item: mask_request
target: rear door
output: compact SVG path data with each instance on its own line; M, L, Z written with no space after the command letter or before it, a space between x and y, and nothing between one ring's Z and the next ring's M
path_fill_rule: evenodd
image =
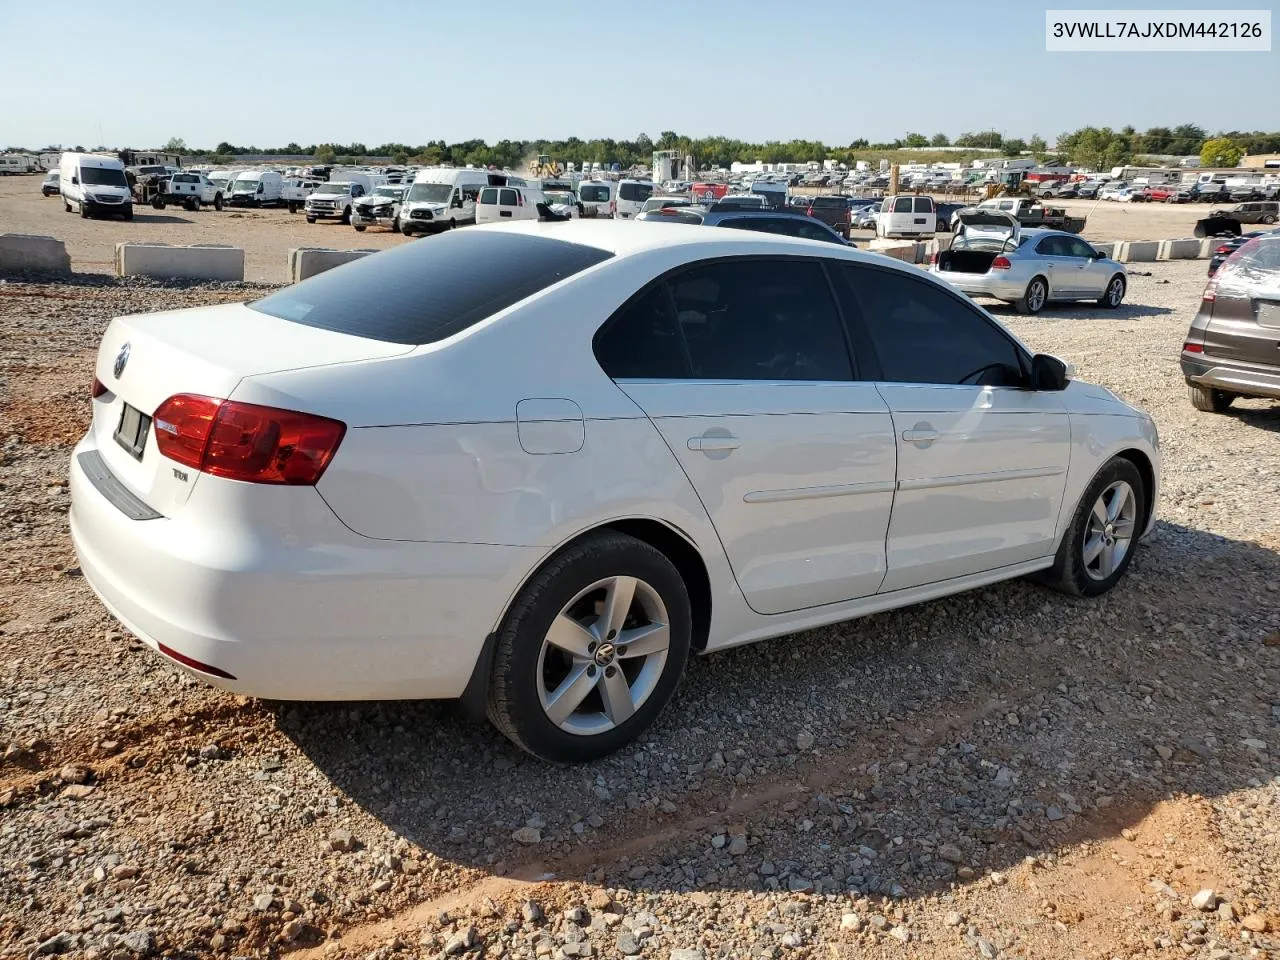
M1204 353L1207 358L1219 358L1263 364L1273 368L1280 363L1280 235L1272 234L1250 240L1220 267L1213 280L1212 314L1205 333Z
M845 265L838 272L846 316L859 332L853 338L855 352L870 359L859 367L872 377L891 410L898 453L897 488L887 540L887 573L880 592L894 591L1002 568L1052 555L1070 453L1070 425L1061 393L1024 390L1025 353L1001 327L959 294L908 272L858 263Z
M856 379L839 313L821 262L812 258L738 258L705 262L672 273L626 304L596 335L595 350L602 367L653 421L705 506L748 604L758 613L773 614L875 594L885 574L885 538L893 499L895 460L893 424L886 404L872 383Z

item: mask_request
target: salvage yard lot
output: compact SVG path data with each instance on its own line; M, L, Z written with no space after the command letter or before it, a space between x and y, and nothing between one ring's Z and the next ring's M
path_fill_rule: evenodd
M288 279L287 259L289 249L302 246L344 249L382 249L409 241L387 230L373 229L360 233L335 221L308 224L301 212L292 215L285 208L213 210L207 207L196 213L168 206L164 211L138 206L132 224L116 218L94 220L63 212L59 197L42 198L39 177L0 177L0 231L52 236L65 241L75 272L113 273L115 245L120 242L154 242L182 245L209 243L229 244L245 250L245 279L251 281L284 282ZM1195 221L1208 213L1207 205L1127 204L1072 200L1051 202L1067 209L1071 215L1089 217L1083 237L1096 241L1154 239L1191 237ZM869 231L854 231L853 238L865 244L874 235Z
M1240 401L1228 417L1194 412L1177 369L1177 351L1203 285L1204 262L1142 264L1119 311L1054 306L1035 319L993 311L1033 347L1075 361L1080 377L1106 386L1156 416L1165 460L1160 524L1113 593L1079 602L1020 581L696 660L672 706L640 743L592 767L556 768L530 760L486 725L465 723L449 704L272 704L229 696L179 674L113 623L81 579L66 531L68 453L85 425L94 346L110 316L255 297L247 285L187 287L93 277L55 284L0 283L0 650L0 957L60 952L89 956L179 955L434 956L484 942L487 956L806 957L985 957L1240 956L1280 944L1280 480L1280 404ZM381 246L402 238L308 224L283 212L164 214L161 222L85 221L0 183L6 229L65 237L76 270L106 270L112 244L137 228L168 242L235 242L250 250L247 275L281 278L288 245ZM1124 208L1131 216L1195 218L1198 208ZM1189 898L1208 886L1230 909L1199 911ZM1133 236L1172 236L1179 231L1144 224Z

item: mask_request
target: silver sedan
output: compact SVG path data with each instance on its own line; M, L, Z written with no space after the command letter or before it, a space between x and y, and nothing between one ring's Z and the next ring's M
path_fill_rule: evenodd
M950 249L936 254L930 272L972 297L988 297L1014 304L1020 313L1037 314L1051 301L1092 300L1105 308L1114 309L1122 303L1127 287L1127 274L1124 265L1105 256L1075 234L1043 229L1022 230L1013 217L998 211L966 209L955 214L960 222Z

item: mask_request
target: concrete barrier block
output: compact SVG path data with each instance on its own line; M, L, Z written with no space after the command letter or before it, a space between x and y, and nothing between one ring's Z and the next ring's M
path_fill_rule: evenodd
M1158 260L1195 259L1199 257L1202 246L1202 241L1198 239L1172 239L1159 242Z
M8 273L29 272L65 275L71 272L70 257L66 251L64 242L47 236L2 233L0 237L0 274Z
M1117 251L1116 249L1119 245L1118 242L1111 241L1109 242L1091 242L1091 245L1094 249L1105 257L1115 259Z
M1160 241L1133 241L1119 243L1114 258L1122 262L1151 262L1156 260L1159 252Z
M161 243L119 243L116 249L116 271L119 276L147 276L165 279L191 279L221 281L242 281L244 277L244 250L227 245L207 244L188 246L172 246Z
M371 249L337 250L329 248L292 248L289 253L289 274L293 282L298 282L325 271L371 254L378 251Z
M890 240L878 238L871 241L868 247L869 251L885 255L907 263L918 263L922 261L924 244Z
M1225 242L1229 238L1219 237L1209 237L1196 241L1200 244L1200 248L1197 259L1210 259L1214 254L1215 250Z

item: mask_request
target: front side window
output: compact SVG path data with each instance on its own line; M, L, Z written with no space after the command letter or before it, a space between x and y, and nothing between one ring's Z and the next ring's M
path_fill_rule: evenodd
M597 355L606 373L615 378L636 375L718 380L851 381L852 370L843 330L821 266L814 261L749 259L724 260L684 270L653 286L663 291L662 298L643 298L644 309L630 307L611 319L596 338ZM654 358L660 358L668 373L626 374L638 361L625 361L628 352L644 359L643 370L659 370ZM678 352L668 338L673 325L678 334ZM663 321L662 310L674 311L674 316Z
M952 385L1022 386L1022 355L1014 341L970 304L933 283L896 270L878 269L855 264L844 264L832 271L839 279L837 286L847 315L861 317L879 360L882 382Z

